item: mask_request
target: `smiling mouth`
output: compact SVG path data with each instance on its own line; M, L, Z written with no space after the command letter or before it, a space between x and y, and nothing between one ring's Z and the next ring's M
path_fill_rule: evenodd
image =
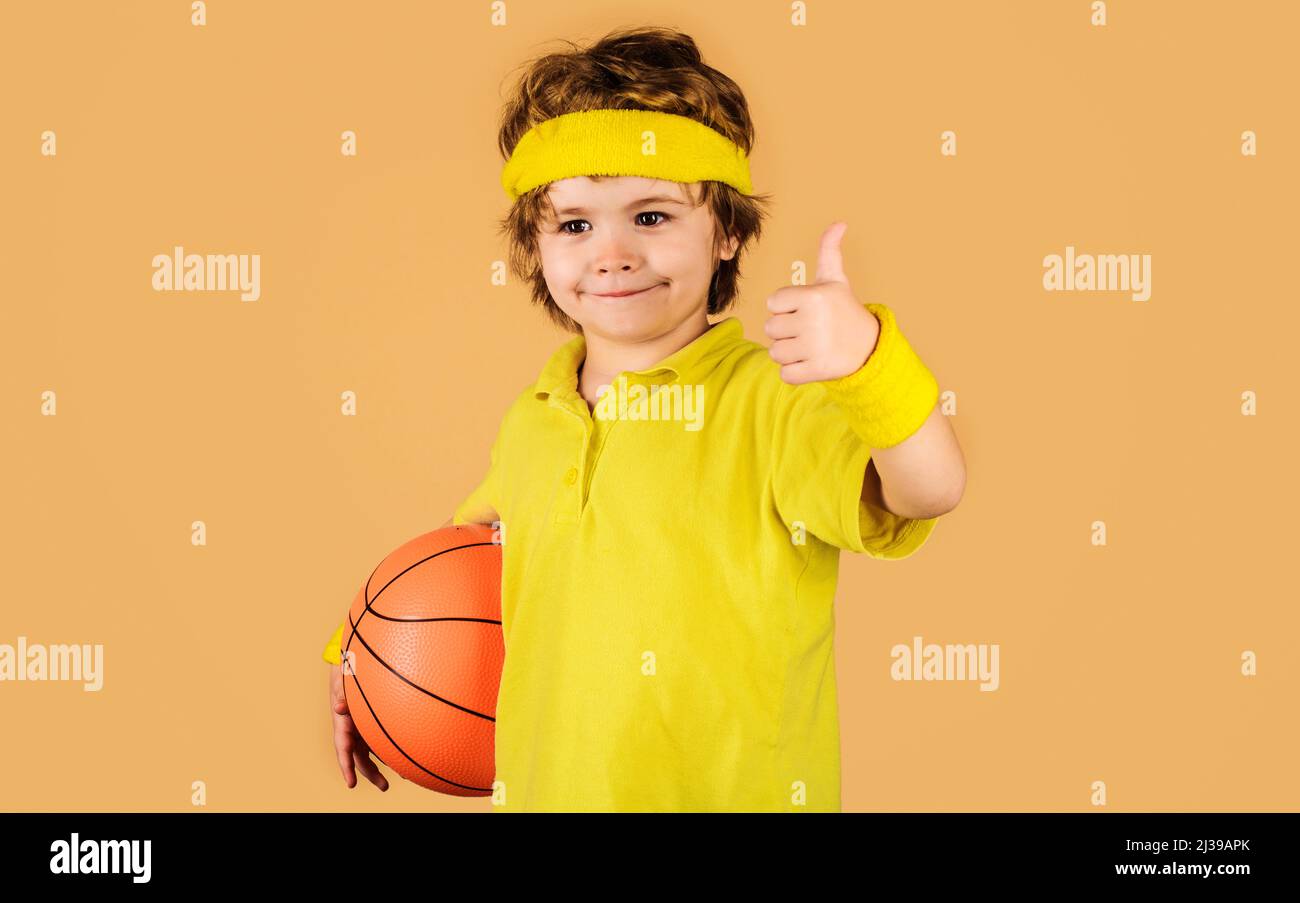
M621 300L636 297L642 295L651 290L658 287L663 284L657 284L641 290L625 294L610 294L590 293L597 297L610 300Z

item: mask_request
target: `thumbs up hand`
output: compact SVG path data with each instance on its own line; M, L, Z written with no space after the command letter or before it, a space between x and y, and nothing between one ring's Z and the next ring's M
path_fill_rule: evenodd
M786 383L795 384L834 379L854 373L862 367L874 349L880 329L879 320L853 295L844 272L840 244L848 224L838 222L831 225L821 237L815 280L811 285L782 287L771 294L766 301L770 314L763 330L773 341L769 349L770 356L781 365L780 376Z

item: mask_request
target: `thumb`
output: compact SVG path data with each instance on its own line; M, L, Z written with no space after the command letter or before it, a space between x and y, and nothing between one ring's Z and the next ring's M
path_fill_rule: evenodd
M848 281L843 269L843 259L840 245L847 227L847 223L837 222L830 226L821 237L815 281L820 283L830 281L847 283Z

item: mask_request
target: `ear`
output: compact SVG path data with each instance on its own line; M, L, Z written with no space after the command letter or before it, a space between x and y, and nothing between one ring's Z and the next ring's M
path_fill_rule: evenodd
M731 260L736 254L739 242L738 238L729 235L727 240L723 245L720 251L720 260Z

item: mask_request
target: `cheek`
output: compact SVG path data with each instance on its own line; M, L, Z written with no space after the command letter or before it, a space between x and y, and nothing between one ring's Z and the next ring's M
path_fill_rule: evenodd
M581 272L581 267L560 250L542 246L539 254L544 278L552 289L552 295L557 289L563 292L572 292L577 282Z
M645 257L646 269L676 283L689 283L697 280L707 263L700 261L699 247L684 242L665 247L655 248Z
M711 272L708 259L700 256L698 248L693 248L673 261L670 268L660 271L666 273L678 287L678 291L685 290L693 291L702 285L707 284L711 276Z

